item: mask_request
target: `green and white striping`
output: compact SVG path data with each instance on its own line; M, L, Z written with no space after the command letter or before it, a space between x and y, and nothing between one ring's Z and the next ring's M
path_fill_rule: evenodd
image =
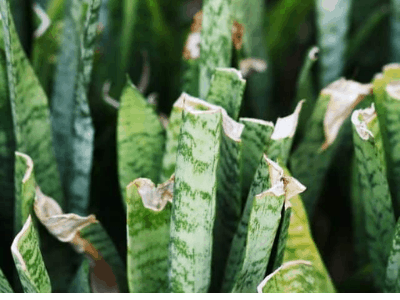
M47 98L22 48L18 38L9 8L8 0L0 0L0 7L4 44L0 48L5 49L8 83L9 97L15 137L16 150L24 153L30 156L35 162L35 167L36 179L46 192L54 197L63 205L63 196L60 179L57 168L57 165L53 150L50 122L50 116Z
M242 102L246 82L243 78L241 72L233 68L216 68L212 77L211 80L210 88L206 97L206 101L212 104L221 106L226 110L229 116L235 120L238 118Z
M0 293L13 293L13 291L7 279L4 275L1 269L0 270Z
M173 177L165 183L160 185L156 188L153 182L148 179L141 178L137 179L127 186L127 240L128 246L127 271L129 291L132 293L145 292L168 292L168 257L169 251L168 247L170 240L170 227L171 205L167 203L172 201L173 189L174 182Z
M283 263L295 260L303 259L311 262L317 271L324 276L327 288L326 292L335 292L335 288L314 241L312 237L310 228L306 212L301 199L299 195L298 195L290 199L292 206L292 213L289 226L288 233L284 254Z
M318 45L321 51L320 58L320 75L319 86L322 88L337 79L342 75L344 69L346 45L347 45L347 34L350 27L349 25L350 20L351 0L338 0L334 1L328 0L318 0L316 3L316 11L317 21L316 19L318 38Z
M305 103L303 103L302 109L300 114L299 121L298 130L299 136L303 136L306 128L306 124L312 113L313 109L315 105L315 96L314 92L313 79L312 68L317 60L319 52L319 48L313 45L308 51L305 59L300 71L297 81L296 86L296 90L295 103L296 105L305 98Z
M221 137L220 160L217 173L217 192L216 215L214 229L214 235L212 269L211 290L219 291L225 267L229 252L230 246L240 220L242 209L241 180L240 182L242 157L242 142L240 138L243 131L244 125L236 122L230 119L231 126L223 126L223 133ZM226 115L225 118L230 118Z
M298 104L293 114L283 118L278 118L274 128L274 130L269 141L269 144L266 153L271 160L276 161L281 164L285 166L287 163L290 153L293 141L294 136L296 132L299 116L303 106L304 100L301 100Z
M396 293L400 292L400 218L396 225L394 234L390 253L386 270L385 289L384 291L390 293Z
M257 288L259 293L325 293L329 291L329 287L326 285L323 277L310 261L306 261L298 260L296 261L291 261L284 264L274 272L270 274L261 282Z
M15 156L15 202L14 206L15 211L14 216L14 231L16 235L19 232L25 223L29 215L33 213L33 205L36 193L35 188L36 184L33 172L34 167L32 159L27 155L16 151Z
M215 215L217 184L217 169L220 159L220 146L223 118L222 108L218 107L205 110L199 110L192 106L186 106L183 115L183 121L180 134L176 163L174 194L171 216L171 239L169 249L170 268L169 272L171 292L207 292L210 286L213 234Z
M221 67L224 68L229 67L231 63L232 49L232 26L233 22L232 13L232 0L203 0L203 14L201 36L201 46L199 68L199 97L205 100L210 87L211 78L215 68Z
M15 238L12 244L11 249L12 254L18 273L24 292L29 293L51 293L51 283L43 261L39 246L37 234L33 224L31 216L29 216L22 229Z
M391 0L390 22L390 29L391 57L391 61L396 62L400 61L400 40L399 35L400 37L400 1L398 0Z
M156 113L152 107L128 78L125 86L122 92L118 114L117 131L118 170L121 193L125 200L126 187L129 183L138 178L148 178L157 183L161 167L165 141L164 130L160 122Z
M79 234L81 238L92 244L95 249L99 252L109 266L110 266L113 273L115 275L118 286L120 292L128 292L126 269L125 265L118 252L112 240L103 227L100 222L95 222L87 225L79 230Z
M240 118L239 122L245 125L243 132L241 136L242 144L241 180L242 199L246 199L255 174L265 151L266 151L271 136L274 130L274 126L272 122L265 121L257 119L245 118Z
M307 212L310 218L312 217L316 203L323 185L324 179L334 154L339 144L338 137L343 124L357 104L361 102L365 97L371 93L371 85L367 84L363 84L342 78L334 82L322 90L318 99L312 115L307 124L307 130L301 142L298 147L291 156L290 164L293 175L301 181L307 187L307 191L304 193L303 197Z
M373 269L375 285L381 290L384 290L386 269L395 226L395 220L391 197L386 176L385 164L381 164L384 159L383 149L379 145L381 137L379 134L379 122L373 104L371 107L361 110L354 111L351 120L353 124L353 135L356 161L360 178L360 186L364 195L370 195L364 200L365 206L366 221L367 240L369 247L369 253Z

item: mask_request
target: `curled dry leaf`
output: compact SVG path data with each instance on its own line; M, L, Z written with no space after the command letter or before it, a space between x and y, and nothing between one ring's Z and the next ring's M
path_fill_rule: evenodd
M92 292L118 292L118 286L116 282L116 278L111 268L100 253L88 240L84 239L80 236L80 230L94 223L98 222L93 214L86 217L82 217L75 214L64 214L61 208L55 200L43 194L38 186L36 188L36 195L34 205L34 210L39 220L47 229L52 235L62 242L67 242L71 244L77 252L85 254L90 261L91 270L90 273Z
M267 64L265 60L258 58L248 58L241 60L239 64L240 70L243 75L244 79L250 76L253 72L262 73L260 72L265 72L267 68Z
M322 151L327 149L335 140L339 132L341 126L356 106L359 103L368 95L372 92L372 84L362 84L354 81L341 78L328 86L322 90L321 94L326 94L331 96L325 115L324 122L324 131L326 140L321 149Z
M138 189L139 194L142 199L144 207L145 207L154 211L162 211L168 202L172 203L175 175L173 174L168 181L158 185L156 189L155 184L149 179L143 178L136 179L132 182Z
M374 104L372 104L371 107L354 111L351 118L352 123L355 125L355 128L360 137L364 140L368 140L370 137L374 137L373 133L368 129L368 125L373 119L377 117L375 110Z
M233 44L236 50L240 50L242 47L243 43L243 39L244 31L245 31L244 26L235 20L233 23L232 30L232 38Z
M282 139L287 137L292 138L295 134L298 122L300 112L303 104L305 100L301 100L297 105L297 106L293 114L283 118L278 118L275 127L274 131L271 137L271 139L276 140Z

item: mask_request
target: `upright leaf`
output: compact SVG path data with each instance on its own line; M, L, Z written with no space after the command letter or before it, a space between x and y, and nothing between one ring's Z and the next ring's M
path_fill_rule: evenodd
M260 284L257 289L259 293L324 293L330 290L328 286L327 287L323 276L318 271L311 262L298 260L299 261L291 261L286 263L274 272L268 275Z
M30 156L35 163L35 175L37 181L42 187L44 191L57 199L63 206L63 196L56 162L53 151L50 123L50 117L48 107L47 98L38 81L20 44L10 12L7 0L0 0L0 12L3 26L4 42L4 47L6 55L9 98L11 105L11 113L15 132L16 150Z
M170 241L170 225L171 207L166 203L172 201L174 180L173 178L156 188L152 181L140 177L127 186L127 214L128 246L127 271L128 277L129 291L134 293L143 292L166 292L168 288L168 245Z
M222 121L221 108L212 108L204 111L188 107L183 114L183 122L180 135L176 163L174 194L171 216L171 238L169 250L170 266L170 287L172 292L207 292L210 284L213 227L215 219L216 194L217 184L217 168L219 161L220 140Z
M12 293L13 291L11 287L3 273L1 269L0 270L0 293Z
M201 46L199 72L199 98L205 99L210 87L211 78L215 68L220 67L229 67L231 62L232 41L231 37L232 23L232 0L222 1L224 0L205 0L203 3L203 15L201 35Z
M19 152L15 152L15 198L14 211L15 209L14 218L14 232L17 234L21 229L25 223L29 215L31 215L33 211L33 206L35 195L35 184L36 186L34 175L34 167L32 159L28 156Z
M396 62L400 61L400 37L399 39L400 33L400 1L398 0L391 0L391 4L390 25L390 29L391 57L391 61Z
M60 56L54 88L54 94L52 104L52 119L56 153L64 188L68 198L68 210L82 215L86 214L89 202L90 178L92 163L94 132L87 95L90 83L99 12L101 5L101 0L90 0L86 13L86 18L83 22L84 3L78 0L66 1L67 9L63 51Z
M323 185L325 176L338 145L338 138L342 125L356 105L362 101L371 91L371 86L367 84L362 84L349 80L341 79L334 82L322 90L318 99L312 115L307 124L307 130L299 146L292 154L290 164L294 176L308 187L303 196L307 212L310 218L312 217L316 203Z
M156 114L151 106L140 93L129 79L122 93L118 115L117 136L118 163L119 179L122 194L125 198L126 186L132 181L141 177L148 178L157 183L161 166L164 143L164 135L163 128Z
M352 115L354 145L357 165L360 176L360 186L365 197L366 230L367 234L368 249L374 273L374 281L377 287L382 290L384 286L386 271L386 267L390 251L395 225L395 221L391 198L388 183L386 177L385 158L383 152L378 120L373 104L371 107L363 110L356 110Z
M88 259L84 259L81 264L77 272L70 285L68 292L71 293L89 293L91 292L90 281L90 263Z
M320 69L319 86L323 87L336 80L342 75L344 69L346 45L347 45L347 35L349 28L349 18L352 0L340 0L336 1L324 0L318 0L316 3L318 37L318 44L321 51L320 58Z
M242 76L240 72L235 69L217 68L214 72L206 99L206 101L212 104L221 106L226 110L229 116L235 120L238 118L241 106L242 100L243 95L246 83Z
M11 247L11 249L14 260L22 286L25 292L30 293L51 293L51 286L50 281L39 247L37 234L32 222L30 214L22 229L15 238Z
M397 222L393 238L392 245L390 253L386 270L385 288L385 292L396 293L400 292L400 234L400 218Z

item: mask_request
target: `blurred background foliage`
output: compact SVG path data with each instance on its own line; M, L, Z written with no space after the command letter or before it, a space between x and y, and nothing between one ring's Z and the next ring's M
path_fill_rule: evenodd
M117 109L104 101L104 83L111 82L109 96L118 100L128 72L136 86L143 80L148 80L144 95L156 94L158 112L168 115L174 102L182 91L182 52L194 16L202 7L202 0L103 0L100 16L99 34L89 95L91 111L95 129L95 143L92 175L90 213L94 213L110 234L122 256L126 257L125 219L120 217L124 214L117 177L116 136ZM263 56L267 57L269 81L264 84L271 87L271 91L253 99L247 90L240 116L263 118L272 121L291 112L296 100L296 82L308 50L312 45L319 45L318 10L319 0L267 0L262 14L261 43L265 45ZM350 196L350 173L348 169L351 164L352 150L344 140L332 164L312 221L313 234L327 266L339 291L353 291L348 282L357 282L353 279L365 280L365 276L361 276L365 270L357 270L352 239ZM344 34L339 46L344 49L340 61L332 62L341 66L340 72L333 75L332 81L342 76L365 83L370 82L375 74L381 70L382 66L397 58L392 54L390 44L390 0L364 0L342 1L333 0L329 2L346 2L348 6L341 29ZM60 46L64 15L64 0L12 0L12 7L17 29L24 48L51 102L55 65ZM41 22L31 7L38 3L47 13L52 21L47 31L41 37L34 37L34 32ZM323 86L320 62L313 66L313 78L314 96ZM365 293L371 287L363 284ZM251 75L248 79L248 87L252 80Z

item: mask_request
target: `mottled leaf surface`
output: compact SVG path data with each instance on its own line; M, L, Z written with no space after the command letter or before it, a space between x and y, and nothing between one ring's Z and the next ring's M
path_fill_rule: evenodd
M386 270L385 288L385 292L396 293L400 292L400 234L400 218L397 222L393 238L392 245L390 253Z
M0 270L0 293L12 293L13 291L7 279L4 275L1 269Z

